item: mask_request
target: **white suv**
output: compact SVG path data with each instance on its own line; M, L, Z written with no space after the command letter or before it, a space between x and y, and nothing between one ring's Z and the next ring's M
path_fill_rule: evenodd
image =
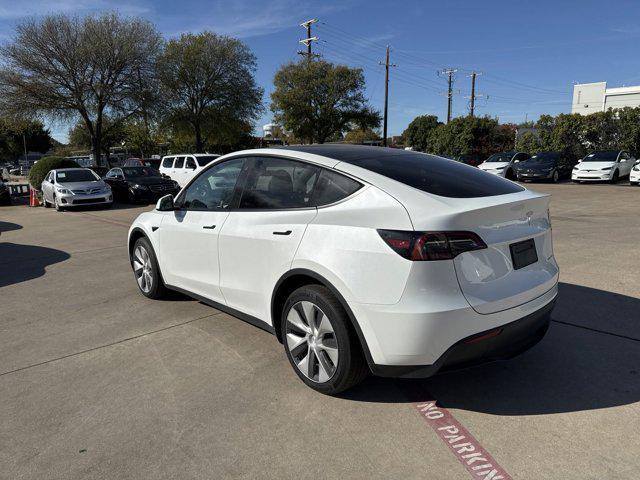
M159 298L169 289L180 291L273 333L283 345L287 356L299 378L317 391L334 394L351 387L370 371L380 376L427 377L441 370L496 359L509 358L539 342L547 329L557 293L558 269L553 252L547 195L536 194L512 182L457 162L412 151L349 145L314 145L235 152L209 165L174 198L168 195L159 200L155 211L140 214L129 231L129 257L139 289L146 297Z
M185 185L201 171L207 164L220 157L220 155L212 154L178 154L176 155L170 155L163 157L160 166L160 172L178 183L182 187Z

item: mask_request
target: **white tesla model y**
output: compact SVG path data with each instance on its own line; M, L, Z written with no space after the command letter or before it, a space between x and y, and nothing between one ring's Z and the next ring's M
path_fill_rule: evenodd
M558 268L553 252L547 195L536 194L510 181L454 161L411 151L351 145L313 145L237 152L222 157L206 167L175 197L160 198L155 210L139 215L129 231L129 258L141 293L151 298L161 297L168 289L175 289L272 332L283 345L294 371L309 387L333 395L356 384L370 371L377 375L416 378L485 361L509 358L531 347L544 336L557 294Z

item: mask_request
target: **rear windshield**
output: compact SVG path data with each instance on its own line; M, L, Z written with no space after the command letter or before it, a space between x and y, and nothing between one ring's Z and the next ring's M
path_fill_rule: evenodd
M199 166L203 167L212 161L220 157L218 156L220 155L209 155L207 156L200 156L196 157L197 163L198 161Z
M378 158L371 156L350 159L348 162L431 194L454 198L467 198L493 196L519 192L525 190L518 185L501 177L497 176L452 160L417 152L399 151L399 154L385 154L383 158Z

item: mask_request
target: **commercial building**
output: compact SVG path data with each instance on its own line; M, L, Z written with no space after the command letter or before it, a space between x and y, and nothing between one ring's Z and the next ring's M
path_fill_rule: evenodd
M616 109L626 107L640 107L640 86L607 88L607 82L595 82L597 83L574 84L572 107L572 113L576 113L587 115L592 113L606 111L611 108Z

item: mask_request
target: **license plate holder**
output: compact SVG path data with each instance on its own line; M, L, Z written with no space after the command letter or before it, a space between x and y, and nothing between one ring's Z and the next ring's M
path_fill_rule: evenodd
M538 258L534 239L529 239L509 245L514 270L520 269L537 262Z

